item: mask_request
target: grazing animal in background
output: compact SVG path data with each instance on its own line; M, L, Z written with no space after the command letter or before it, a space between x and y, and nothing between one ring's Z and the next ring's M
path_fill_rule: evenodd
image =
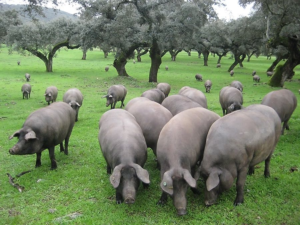
M267 76L272 76L273 74L273 72L272 71L268 71L266 72Z
M27 84L23 84L21 90L22 92L23 98L23 100L25 96L26 99L30 98L31 89L31 85L26 83Z
M185 96L178 94L177 95L173 95L166 98L164 100L161 105L168 109L172 114L174 116L179 113L183 111L191 108L202 107L200 104Z
M260 77L258 75L254 75L253 77L253 81L260 82Z
M241 82L239 81L232 81L230 85L231 87L235 87L236 88L242 92L243 92L243 86Z
M113 85L110 87L109 88L107 92L107 95L105 95L101 98L105 98L107 99L106 106L107 108L110 104L112 110L113 109L114 109L117 102L120 101L121 101L121 105L120 108L121 108L126 105L124 105L124 101L127 94L127 89L122 85Z
M126 106L125 109L133 115L141 128L146 141L147 147L151 148L156 156L156 151L157 141L161 130L164 126L173 116L170 111L161 105L155 102L143 97L138 97L129 101Z
M264 176L269 178L270 174L269 166L272 155L280 136L280 120L276 112L270 107L258 104L256 105L251 105L243 109L223 117L218 120L212 125L208 134L202 162L195 176L196 180L200 175L205 182L206 186L205 191L205 205L210 206L216 202L219 194L231 188L236 178L236 188L237 194L233 205L238 205L244 202L244 194L243 192L247 174L254 174L254 166L265 160L265 165Z
M156 88L160 89L165 95L165 97L169 97L168 96L170 92L171 88L170 84L166 83L161 83L157 84Z
M50 102L56 102L57 97L58 93L58 89L54 86L51 86L47 88L44 95L45 97L45 101L49 103L47 104L50 105Z
M252 72L252 76L256 75L256 71L255 70Z
M165 70L168 71L168 66L165 66Z
M107 65L105 68L106 73L107 71L108 73L109 68Z
M30 74L28 73L26 73L25 76L26 81L29 82L30 80Z
M127 204L131 204L135 202L136 192L139 186L141 180L144 186L147 187L150 182L148 171L143 168L147 158L147 146L141 129L133 115L125 110L120 109L116 109L105 112L102 116L99 122L99 133L98 138L100 147L107 164L107 173L112 175L110 177L110 182L116 190L116 203L120 205L123 201Z
M283 135L285 129L289 130L289 127L288 122L290 118L297 106L297 99L295 95L292 91L285 89L280 89L282 90L278 90L270 92L266 95L265 96L262 101L261 104L269 106L273 108L277 113L283 123L281 134Z
M206 80L204 84L206 91L206 93L210 93L210 91L212 86L212 82L210 80Z
M78 116L79 110L82 105L83 101L83 96L80 90L76 88L72 88L68 90L67 90L64 95L63 98L63 102L65 102L69 104L75 111L76 112L76 116L75 120L77 123L78 119Z
M199 89L192 88L188 86L185 86L180 89L178 94L185 96L196 102L202 106L202 107L207 108L207 100L205 96L202 91L198 90Z
M243 96L241 92L236 88L228 86L221 88L221 90L219 96L219 101L221 105L223 112L223 116L237 110L239 110L242 108L243 100Z
M20 65L20 61L17 61L17 65Z
M230 76L233 76L234 75L234 71L232 69L230 72Z
M202 81L203 79L202 80L202 75L201 74L197 74L196 73L195 78L197 81Z
M137 61L133 60L133 64L137 63L135 62Z
M165 99L165 95L160 89L156 88L154 89L148 90L142 93L141 97L145 97L160 104L161 104L164 99Z
M191 186L193 193L198 193L196 186L196 180L192 177L195 175L197 163L201 161L203 154L206 139L209 129L214 122L220 118L220 116L213 112L203 108L194 108L183 111L172 118L163 128L160 133L157 145L157 158L160 166L161 180L160 186L162 190L162 194L157 204L165 204L169 195L172 196L174 206L176 207L178 215L186 215L187 200L186 197L187 188Z
M216 67L219 68L221 67L221 64L218 63Z
M21 129L15 132L10 137L11 140L14 137L18 137L18 141L8 152L13 155L18 155L35 154L37 155L35 168L41 166L41 155L43 150L48 149L51 163L51 168L52 170L57 168L57 164L55 158L54 150L56 145L60 144L60 151L68 155L68 145L70 136L75 122L75 118L76 114L74 110L66 103L62 102L58 102L52 104L48 106L37 110L30 114L23 125ZM65 149L63 146L63 141L65 141Z

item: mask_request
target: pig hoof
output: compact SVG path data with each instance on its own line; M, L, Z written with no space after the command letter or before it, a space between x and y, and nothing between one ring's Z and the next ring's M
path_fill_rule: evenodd
M187 213L186 209L177 209L177 215L182 216L187 214Z
M122 202L122 200L116 200L116 204L121 204Z
M234 205L234 206L238 206L242 204L243 203L243 199L242 201L235 200Z

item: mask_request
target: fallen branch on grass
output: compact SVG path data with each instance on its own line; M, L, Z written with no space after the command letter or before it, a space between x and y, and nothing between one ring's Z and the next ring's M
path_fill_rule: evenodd
M14 179L9 173L7 173L8 179L9 177L9 182L13 187L17 188L19 192L21 192L26 188L22 186L21 186L17 183L14 182L15 177ZM27 171L25 171L17 175L16 177L19 177L27 173L31 172L31 170Z

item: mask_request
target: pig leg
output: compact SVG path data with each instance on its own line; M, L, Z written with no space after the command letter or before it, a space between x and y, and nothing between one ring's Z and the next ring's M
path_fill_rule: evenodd
M54 149L55 151L55 146L48 148L49 152L49 155L51 163L51 170L53 170L57 168L57 164L55 158Z
M118 193L118 190L116 190L116 202L117 204L121 204L122 202L122 195L119 191Z
M35 166L36 168L41 166L41 152L37 153L36 154L37 158L36 159L36 165Z
M265 160L265 166L264 175L266 178L270 177L270 172L269 167L272 154L268 155L270 156Z
M167 201L168 196L167 193L163 192L162 193L162 194L158 202L157 201L157 205L164 205Z
M64 152L63 142L61 142L60 145L60 152Z
M111 174L111 168L107 163L107 174Z
M65 155L68 155L68 144L71 132L70 132L65 139L65 150L64 151Z
M255 171L254 166L249 166L248 175L253 175Z
M234 205L237 206L243 203L244 201L244 187L247 174L248 170L248 167L244 167L239 171L238 172L236 184L236 188L237 194L236 198L234 202Z
M225 114L225 109L221 109L223 110L223 117Z

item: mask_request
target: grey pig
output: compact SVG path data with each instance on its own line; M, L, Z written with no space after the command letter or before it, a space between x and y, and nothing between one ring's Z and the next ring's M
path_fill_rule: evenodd
M241 82L239 81L232 81L230 85L232 87L236 88L242 92L243 92L243 86Z
M56 145L60 144L60 151L68 155L68 146L69 140L75 121L75 111L66 103L62 102L52 103L51 105L37 110L30 114L23 125L21 129L15 132L11 135L9 139L11 139L14 137L18 137L18 142L9 150L9 154L16 155L36 154L37 155L35 168L41 166L41 155L43 150L48 149L51 163L51 169L57 169L57 164L55 158L54 150ZM63 148L63 141L65 141L65 148Z
M171 88L170 84L166 83L158 83L156 87L162 91L165 95L165 97L169 97L168 96L170 92Z
M266 178L270 176L269 166L272 155L280 136L280 120L276 112L270 107L257 104L232 113L221 118L212 125L207 136L203 159L201 164L195 176L196 180L200 175L204 180L206 185L205 192L205 205L209 206L215 203L218 197L222 192L230 189L236 178L236 190L237 194L233 205L238 205L244 202L244 187L247 174L254 174L254 166L260 162L265 161L265 167L264 174Z
M179 94L187 97L201 105L203 108L207 108L207 101L206 97L203 93L203 92L195 88L192 88L188 86L184 86L179 90Z
M28 73L26 73L25 76L26 81L29 82L30 80L30 74Z
M210 127L214 122L220 118L220 116L213 112L203 108L192 108L182 112L173 117L163 128L159 136L157 147L157 158L161 168L160 172L161 176L161 181L160 186L163 192L157 204L163 204L167 202L168 194L172 196L174 206L176 207L178 215L185 215L187 212L186 208L187 206L186 192L188 187L191 187L194 193L198 193L196 186L196 181L193 177L196 170L197 163L201 162L205 145L206 137Z
M45 95L44 93L45 99L45 100L48 104L49 106L51 101L52 103L55 102L58 94L58 90L55 86L52 86L48 87L45 91Z
M80 90L76 88L72 88L68 90L67 90L64 95L63 98L63 102L65 102L69 104L75 111L76 112L76 116L75 121L78 121L78 116L79 110L82 105L83 101L83 96Z
M241 92L237 89L233 87L227 86L221 89L219 96L219 101L221 105L223 113L223 117L226 114L228 114L236 110L238 110L242 108L243 100L243 96Z
M121 101L121 109L123 105L124 107L124 101L127 94L127 89L122 85L113 85L110 87L109 88L107 92L107 95L105 95L101 98L105 98L107 99L106 106L107 108L110 104L112 110L113 109L114 109L117 102L120 101Z
M103 114L99 122L99 133L98 138L100 147L107 164L107 173L112 175L110 177L110 182L116 190L116 203L119 204L123 201L127 204L131 204L135 202L136 192L139 186L141 180L145 188L150 183L148 171L143 168L147 158L147 148L144 136L140 127L136 121L133 115L125 110L119 109L114 110L109 110Z
M26 99L30 98L31 89L31 85L26 83L27 84L23 84L21 89L23 96L23 100L25 96Z
M165 95L160 89L156 88L154 89L146 90L146 91L142 93L141 97L145 97L152 101L156 102L160 104L161 104L164 99L165 99Z
M206 93L210 93L210 91L212 86L212 82L210 80L206 80L204 84L206 91Z

